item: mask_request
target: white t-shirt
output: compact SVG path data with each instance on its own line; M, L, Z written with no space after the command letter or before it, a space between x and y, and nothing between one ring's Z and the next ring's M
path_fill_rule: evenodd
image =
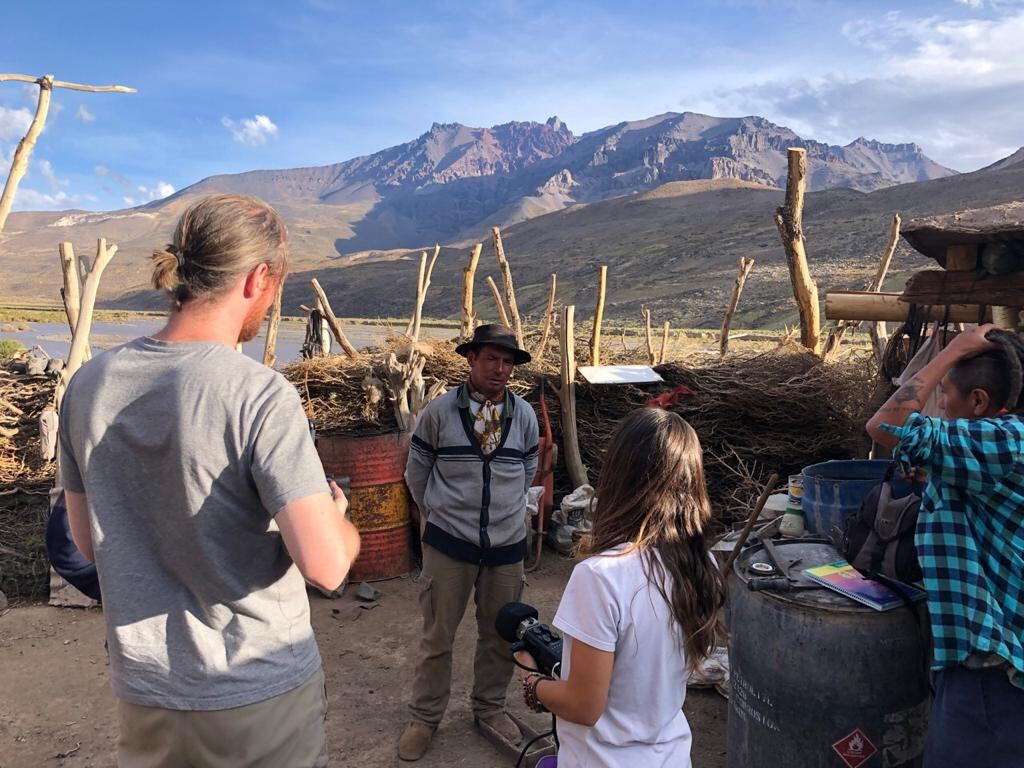
M561 679L571 677L571 653L574 638L602 651L615 652L610 688L605 712L592 728L557 719L560 748L558 755L559 768L622 768L688 768L690 764L691 731L682 710L688 674L679 630L671 619L671 610L654 585L647 581L640 552L616 556L622 546L576 564L552 624L564 634Z

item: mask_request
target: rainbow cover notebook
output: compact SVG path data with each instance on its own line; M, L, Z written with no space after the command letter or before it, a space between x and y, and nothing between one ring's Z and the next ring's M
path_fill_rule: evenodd
M869 580L844 560L804 570L803 574L815 582L879 611L890 610L905 604L905 599L893 589L881 583ZM894 584L899 584L907 598L913 601L922 599L925 595L924 591L910 585L892 580Z

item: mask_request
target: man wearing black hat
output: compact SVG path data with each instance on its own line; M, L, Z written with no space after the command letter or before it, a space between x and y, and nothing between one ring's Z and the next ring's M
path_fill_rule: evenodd
M412 441L405 478L424 521L421 607L424 620L420 662L417 667L410 705L412 719L399 739L399 758L411 761L423 757L442 718L450 695L453 641L471 593L475 593L478 639L474 665L472 705L475 721L484 722L514 744L521 740L521 733L504 710L506 690L514 668L509 649L495 631L495 615L504 604L520 600L524 581L523 561L527 552L525 522L526 494L536 472L538 453L538 425L532 406L506 388L514 366L530 362L530 355L518 347L514 337L504 325L478 326L471 341L456 347L471 365L468 381L428 404L419 417Z

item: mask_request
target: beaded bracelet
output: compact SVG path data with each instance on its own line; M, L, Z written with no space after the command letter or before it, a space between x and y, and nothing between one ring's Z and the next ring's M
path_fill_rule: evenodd
M527 708L535 712L547 712L548 710L542 702L537 698L537 686L541 680L550 680L553 678L537 674L530 674L523 678L522 682L524 693L524 700Z

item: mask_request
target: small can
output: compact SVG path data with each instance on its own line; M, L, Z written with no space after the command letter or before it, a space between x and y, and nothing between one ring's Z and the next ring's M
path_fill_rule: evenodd
M802 509L803 485L803 476L799 474L789 476L788 485L788 493L787 506L789 509L798 510Z

